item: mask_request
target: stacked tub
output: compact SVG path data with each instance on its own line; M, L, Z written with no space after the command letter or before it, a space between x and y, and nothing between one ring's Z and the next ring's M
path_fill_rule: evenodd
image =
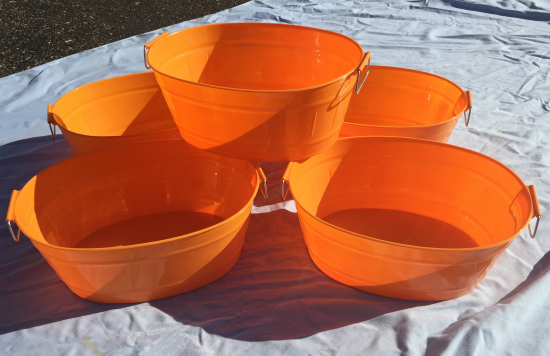
M7 218L15 240L23 230L71 290L85 299L111 303L139 302L162 298L196 289L223 276L239 259L254 197L259 189L267 200L267 181L257 161L290 161L282 182L282 195L292 192L310 255L315 264L331 278L367 292L404 299L441 300L458 297L474 289L512 240L540 214L534 186L527 186L509 168L479 153L445 144L462 114L468 124L472 101L470 93L442 77L405 69L370 65L370 54L351 38L332 32L299 26L253 23L204 25L157 37L144 47L145 66L153 71L108 79L77 88L48 108L48 121L54 137L58 126L78 155L42 171L20 191L13 191Z

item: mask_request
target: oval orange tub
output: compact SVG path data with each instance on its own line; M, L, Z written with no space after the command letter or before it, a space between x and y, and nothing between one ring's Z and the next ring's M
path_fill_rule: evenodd
M222 23L189 28L170 34L164 33L144 46L145 67L152 68L183 138L196 147L221 155L250 160L273 161L293 161L307 158L327 148L337 139L353 89L359 90L366 76L359 75L370 59L370 52L366 54L358 43L349 37L329 31L299 26L267 23Z
M332 278L342 283L367 292L395 298L417 300L445 300L455 298L470 292L484 278L498 258L517 236L528 226L532 217L541 217L534 186L526 186L518 176L504 165L485 155L455 146L425 140L389 137L356 137L341 139L324 152L301 163L290 163L283 177L283 197L287 181L297 206L298 215L310 256L319 269ZM536 235L536 225L531 236Z
M265 177L257 163L222 157L200 151L181 140L167 140L118 146L75 156L49 167L30 180L21 191L13 191L7 215L7 220L14 238L18 241L20 230L26 235L72 292L83 298L101 303L131 303L148 301L167 297L193 290L216 280L229 271L239 258L246 232L253 200L260 186L265 190Z
M391 136L417 138L441 142L447 142L460 117L464 115L465 123L468 127L472 105L471 95L469 91L464 91L456 84L442 77L428 73L403 68L380 66L370 66L369 79L359 95L352 97L345 117L345 121L340 132L340 137L367 136Z
M116 77L98 81L83 86L71 91L60 98L53 106L48 105L48 121L54 141L56 137L56 125L60 128L64 136L77 154L88 152L98 149L137 142L172 139L182 139L154 76L152 72L145 72Z

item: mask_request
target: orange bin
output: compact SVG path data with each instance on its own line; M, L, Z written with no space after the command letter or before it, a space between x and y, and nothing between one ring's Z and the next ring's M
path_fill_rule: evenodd
M329 147L337 139L352 92L366 77L359 74L369 61L370 53L365 54L361 46L351 38L333 32L300 26L266 23L222 23L189 28L170 34L164 33L146 45L144 49L146 67L152 67L183 138L196 147L221 155L250 160L273 161L291 161L305 159Z
M152 72L145 72L111 78L91 83L75 89L61 97L53 106L48 105L48 122L55 140L56 126L60 128L64 136L69 142L74 151L78 154L98 149L137 142L170 139L181 139L179 132Z
M502 253L528 225L533 216L540 217L540 211L534 187L525 185L517 175L504 165L482 154L458 147L425 140L390 137L356 137L341 139L324 152L301 163L290 163L284 175L283 191L288 181L297 207L298 215L310 256L319 269L332 278L344 284L372 293L390 297L415 300L444 300L458 297L471 291L486 275Z
M345 121L340 132L340 137L365 136L392 136L418 138L441 142L447 142L460 117L464 114L466 127L468 126L472 104L470 91L464 91L456 84L439 76L423 72L401 68L381 66L371 66L368 79L359 95L352 97L345 117Z
M148 301L180 294L203 286L219 278L229 271L239 258L248 224L252 203L260 185L265 189L265 177L257 163L222 157L200 151L181 140L168 140L119 146L75 156L49 167L30 180L21 191L13 191L8 210L7 220L15 240L20 238L15 223L31 241L58 275L74 293L83 298L102 303L131 303Z

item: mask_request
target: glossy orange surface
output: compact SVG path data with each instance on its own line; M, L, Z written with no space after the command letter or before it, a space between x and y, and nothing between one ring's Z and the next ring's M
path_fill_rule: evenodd
M453 130L463 113L472 107L471 95L452 82L442 77L427 73L403 68L380 66L371 66L368 79L358 96L352 96L339 137L368 136L392 136L418 138L441 142L447 142Z
M152 72L145 72L111 78L91 83L78 88L64 95L52 106L48 106L48 121L60 128L64 136L69 142L74 151L78 154L113 146L138 142L181 138L161 91Z
M365 55L361 46L350 38L330 31L291 25L260 23L222 23L194 27L159 37L146 45L145 63L152 67L183 138L196 147L221 155L250 160L273 161L291 161L305 159L327 148L337 139L351 95L356 83L357 72L367 64L370 54Z
M72 291L81 297L94 301L108 303L142 302L167 297L198 288L219 278L227 272L238 260L245 236L253 200L264 177L259 165L246 161L222 157L198 150L180 139L125 145L91 152L64 160L41 172L27 183L21 191L14 191L10 203L7 219L16 223Z
M322 271L339 282L372 293L396 298L419 300L444 300L458 297L471 291L484 278L500 255L519 233L527 227L532 217L541 215L533 186L528 187L507 167L489 157L463 148L425 140L390 137L355 137L340 139L324 152L303 162L290 163L283 178L288 181L295 200L302 229L311 258Z

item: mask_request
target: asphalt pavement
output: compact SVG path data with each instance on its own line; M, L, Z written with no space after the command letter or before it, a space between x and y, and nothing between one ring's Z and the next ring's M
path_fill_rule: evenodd
M119 40L174 24L200 17L242 4L249 0L92 0L0 0L0 77L4 77L69 55Z

